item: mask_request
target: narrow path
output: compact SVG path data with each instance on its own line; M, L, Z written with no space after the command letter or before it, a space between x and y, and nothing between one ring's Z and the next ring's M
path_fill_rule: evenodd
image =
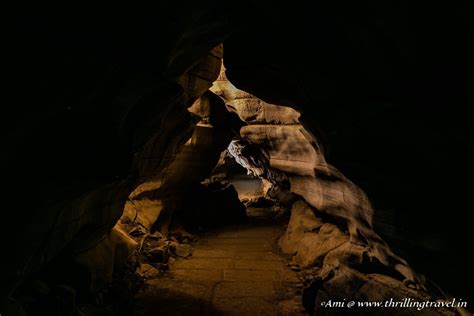
M217 230L203 235L194 246L193 257L177 260L170 264L170 271L168 275L148 281L145 289L138 298L138 315L305 315L300 304L300 294L298 294L299 275L287 267L285 259L277 254L276 239L282 234L283 226L265 219L264 211L256 209L251 212L249 223Z

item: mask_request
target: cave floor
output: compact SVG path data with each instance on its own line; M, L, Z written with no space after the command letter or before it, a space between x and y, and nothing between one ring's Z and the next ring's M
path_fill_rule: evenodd
M301 303L301 284L298 274L287 267L287 260L278 254L276 243L284 228L283 224L269 220L264 209L248 209L249 221L244 224L217 229L203 234L193 246L193 256L188 259L179 259L170 263L170 271L165 275L147 281L143 291L136 298L136 315L305 315Z

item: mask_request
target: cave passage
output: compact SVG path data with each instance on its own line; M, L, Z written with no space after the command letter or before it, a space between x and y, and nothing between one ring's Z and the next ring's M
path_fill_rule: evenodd
M272 202L265 201L260 180L240 173L229 180L239 193L239 199L247 204L246 210L247 218L244 223L228 225L202 231L197 234L197 241L192 243L192 254L188 259L172 257L169 263L169 272L147 282L145 290L137 296L136 309L141 311L144 315L238 315L305 315L301 302L302 284L298 274L289 268L287 258L281 256L276 243L284 232L286 221L275 219L275 214L271 209ZM156 271L152 266L146 265L141 268L144 275L150 275ZM221 212L226 212L226 203L218 206Z
M134 297L133 312L145 315L172 315L176 314L191 315L297 315L306 313L301 300L303 284L299 266L290 264L290 256L283 254L279 248L278 241L284 235L289 216L292 199L279 200L286 195L292 195L289 191L280 196L279 181L288 179L271 169L268 153L260 145L253 143L239 133L240 126L248 124L250 114L262 111L251 102L257 99L253 96L237 89L229 83L222 67L219 76L211 88L229 107L209 95L194 102L189 111L197 116L198 121L191 136L164 172L141 184L131 195L117 229L128 232L138 246L139 254L138 273L145 282L141 291ZM293 120L298 116L289 109L274 114L276 106L268 105L267 114L273 115L275 121L269 121L270 127L288 119ZM234 108L229 98L243 102L241 107ZM250 102L238 96L243 94ZM225 119L227 124L219 121Z
M326 161L318 141L299 120L300 113L292 108L268 103L234 86L226 77L225 66L216 67L219 75L208 90L187 109L195 118L195 126L190 136L163 170L142 183L130 196L116 229L125 233L138 250L137 256L138 272L146 283L135 299L133 308L149 316L158 311L163 313L226 314L244 315L249 314L303 314L312 310L324 294L313 289L318 287L335 295L351 290L351 282L368 283L371 287L360 291L361 297L387 287L393 288L390 295L401 298L409 292L426 290L424 281L403 258L394 253L384 240L374 230L372 224L373 207L364 192ZM211 52L207 59L217 63ZM303 287L308 288L303 296Z
M384 308L384 315L472 316L473 273L470 249L472 222L466 218L473 188L464 182L473 178L472 64L472 19L463 5L389 1L281 3L250 0L244 4L231 1L180 2L160 1L150 16L113 14L75 17L67 15L18 14L4 46L12 73L7 75L12 102L3 108L1 171L3 183L2 262L0 285L0 316L9 315L234 315L381 315L381 309L354 308L335 311L326 305L327 301L382 302L388 301L439 302L458 301L454 306L426 306L420 311L415 308Z
M14 294L31 314L47 312L51 307L40 299L31 303L31 292L43 287L46 297L57 291L66 298L78 300L78 309L87 315L111 310L116 314L159 315L303 315L321 309L328 297L360 299L386 297L398 300L408 297L419 300L445 295L430 288L424 276L414 271L406 260L394 252L373 227L373 206L363 190L326 161L320 142L300 120L301 113L291 107L268 103L251 94L236 87L227 79L222 60L222 45L218 45L190 70L176 80L187 89L188 105L184 111L172 106L161 122L168 134L155 133L135 157L137 180L123 207L114 203L115 219L110 231L101 237L85 234L82 242L72 251L67 248L20 286ZM98 190L92 201L102 201L108 194ZM47 282L58 282L69 285L50 290ZM139 124L144 120L132 112L129 119ZM96 305L89 304L91 296L96 298ZM145 110L151 105L142 100ZM87 198L82 203L92 203Z

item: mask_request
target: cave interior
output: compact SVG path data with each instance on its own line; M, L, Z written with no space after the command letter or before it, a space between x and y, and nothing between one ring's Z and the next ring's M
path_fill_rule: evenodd
M154 14L117 13L74 16L71 12L52 16L39 13L15 15L6 41L8 89L12 101L3 108L2 165L4 204L1 315L379 315L380 309L325 309L326 301L378 301L411 299L415 301L457 300L466 303L455 308L384 308L386 315L470 315L473 300L472 225L468 215L472 209L473 114L472 21L472 4L399 3L395 1L329 2L276 4L269 1L218 2L209 0L198 3L162 1Z

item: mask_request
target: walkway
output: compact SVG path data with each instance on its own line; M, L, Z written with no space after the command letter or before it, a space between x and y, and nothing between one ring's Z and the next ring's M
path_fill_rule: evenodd
M301 296L298 292L301 288L297 273L286 267L286 260L277 254L276 241L282 232L282 225L267 221L261 210L255 209L250 212L251 218L248 224L230 227L206 234L194 245L193 257L186 259L180 259L171 263L169 275L148 281L146 290L138 296L138 315L305 315L300 304Z

